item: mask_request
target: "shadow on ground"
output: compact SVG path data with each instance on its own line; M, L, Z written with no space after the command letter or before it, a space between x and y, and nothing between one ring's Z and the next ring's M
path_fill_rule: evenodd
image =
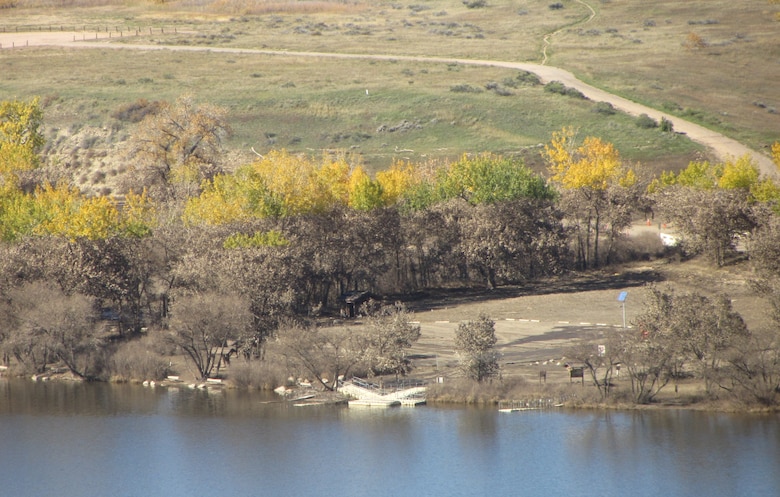
M409 310L414 312L427 311L459 305L493 301L526 296L571 293L606 290L619 290L638 287L651 283L658 283L664 281L663 275L657 271L647 268L643 268L629 271L617 272L574 273L567 275L519 285L506 285L491 290L482 288L438 289L393 296L387 299L396 298L404 302Z

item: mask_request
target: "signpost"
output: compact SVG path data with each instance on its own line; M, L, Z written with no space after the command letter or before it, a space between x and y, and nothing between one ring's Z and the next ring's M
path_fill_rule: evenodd
M623 327L625 330L626 326L626 311L625 302L627 298L628 294L627 290L622 292L621 291L618 297L618 301L621 303L622 309L622 313Z

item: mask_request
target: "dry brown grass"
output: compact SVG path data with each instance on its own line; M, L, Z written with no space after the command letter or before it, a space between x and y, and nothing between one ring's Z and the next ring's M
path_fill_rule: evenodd
M780 67L768 62L780 56L776 41L778 4L759 1L751 10L726 0L705 2L643 1L600 2L589 0L598 14L585 24L589 11L577 2L564 2L565 9L551 10L548 1L495 0L478 9L445 0L393 2L186 0L161 3L144 0L69 0L64 9L51 9L52 0L14 0L17 7L5 9L0 27L30 29L52 26L113 26L134 31L138 26L178 27L179 33L139 37L137 43L172 44L191 46L434 56L540 62L544 36L555 32L548 50L550 65L566 68L593 84L719 130L759 150L777 140L780 123ZM374 140L326 143L327 147L358 146L372 167L384 167L395 149L413 149L429 157L446 148L451 156L469 149L510 153L547 140L550 133L565 124L580 126L584 134L599 136L616 144L627 161L640 161L651 172L676 169L699 157L693 148L643 135L617 121L569 111L578 106L568 100L546 102L539 111L540 98L527 97L528 104L512 106L513 97L456 94L447 90L458 83L479 87L509 76L487 69L404 63L380 63L316 61L295 59L169 54L63 56L26 53L37 69L24 73L27 63L4 51L0 56L0 71L9 76L8 93L23 96L34 89L45 98L56 93L75 106L81 89L92 89L94 96L85 97L109 108L77 110L80 122L103 128L102 115L137 98L173 100L185 87L203 99L228 107L239 129L234 142L244 150L261 147L264 134L274 133L277 146L322 149L324 132L314 134L313 129L333 129L334 137L376 135ZM403 119L456 125L415 143L405 136L373 133L382 124L393 124ZM354 100L367 90L384 96L365 107ZM694 31L707 46L686 50L687 36ZM58 75L56 60L67 60L67 66L87 69ZM525 160L538 162L539 154L529 153ZM52 125L64 130L71 125L54 121ZM32 82L17 82L26 73ZM59 117L49 108L47 119Z
M554 38L550 64L566 67L590 81L657 108L688 117L760 149L777 139L780 128L780 87L773 82L780 80L780 66L771 62L780 55L777 43L777 4L753 1L749 9L741 2L717 1L705 2L685 2L661 0L652 2L612 2L600 4L597 17L586 25L569 29Z
M357 14L364 10L363 6L358 3L334 1L264 1L242 0L238 1L228 0L216 0L208 6L208 10L219 13L228 13L236 15L268 15L272 14L285 15L314 14L341 15L352 15Z

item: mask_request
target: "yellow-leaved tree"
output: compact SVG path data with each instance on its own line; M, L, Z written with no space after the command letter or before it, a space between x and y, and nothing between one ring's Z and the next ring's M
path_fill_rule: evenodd
M376 172L376 181L381 187L383 201L384 205L392 205L400 201L409 189L419 183L420 179L413 165L409 162L395 161L388 170Z
M36 168L39 164L38 151L45 141L40 131L42 124L43 116L37 97L30 102L14 101L0 101L0 179L5 183L13 183L17 172Z
M16 101L0 101L0 238L7 240L15 239L19 234L29 230L33 223L34 210L30 198L19 189L19 172L35 169L39 164L38 152L44 141L40 128L42 124L42 114L37 97L30 102Z
M674 186L686 187L697 190L739 190L747 193L746 199L750 202L777 203L780 199L780 187L772 177L761 177L759 168L754 159L747 154L737 158L730 158L721 163L711 163L707 161L691 161L687 167L676 174L672 172L664 172L650 183L648 189L650 193L659 192L666 188Z
M764 203L777 210L780 200L780 188L773 178L762 178L757 164L748 154L738 158L730 158L720 163L712 163L705 161L694 161L677 174L666 172L652 182L648 190L653 195L658 213L662 215L665 221L672 223L689 253L702 252L718 265L724 264L727 256L736 249L735 241L753 231L759 223L759 211L755 208L757 203Z
M603 235L602 226L607 225L605 258L608 263L620 232L630 225L632 212L641 206L642 197L637 178L633 170L625 166L618 152L612 144L596 137L586 137L581 144L577 144L577 133L572 127L566 127L552 135L551 143L545 146L543 154L551 174L551 181L558 186L561 196L561 207L577 232L577 261L580 268L597 267L601 264L600 242Z
M184 215L185 221L191 223L223 224L242 221L253 218L278 217L324 213L341 206L366 211L395 203L402 197L406 189L414 180L413 168L409 165L395 165L389 171L378 173L375 180L361 167L352 165L343 157L324 157L318 162L306 156L291 154L284 150L270 152L253 163L240 168L233 174L220 174L202 184L202 194L188 200Z
M36 189L34 196L35 207L39 220L34 230L35 234L60 236L72 240L83 238L94 240L106 238L117 231L119 224L119 213L115 202L107 197L84 197L78 190L63 183L55 186L46 184Z
M370 211L383 205L383 189L381 185L378 181L372 179L361 167L357 167L352 172L349 179L349 207L361 211Z
M124 202L119 211L119 230L123 235L137 237L143 237L149 235L154 228L158 225L158 214L156 204L152 201L145 190L140 194L132 192L128 193L125 197Z

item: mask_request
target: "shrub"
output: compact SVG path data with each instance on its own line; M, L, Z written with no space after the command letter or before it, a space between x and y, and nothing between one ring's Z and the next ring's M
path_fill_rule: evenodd
M158 353L155 341L148 336L141 339L123 343L116 351L108 362L108 372L114 381L147 380L162 380L168 375L170 362L164 358Z
M487 4L486 0L464 0L463 3L466 7L471 9L478 8L482 8L487 6Z
M554 3L549 5L549 9L554 10L559 10L564 8L564 6L562 3L558 2Z
M684 46L689 49L698 49L707 48L708 44L699 34L692 32L687 35Z
M669 120L664 117L662 117L660 123L660 127L661 131L670 133L674 131L673 128L673 123Z
M566 87L565 90L564 94L567 96L580 99L584 99L586 100L587 98L582 92L574 88L568 87Z
M516 77L517 81L522 84L534 86L542 84L539 78L536 74L526 71L520 71Z
M261 361L248 361L240 360L233 363L230 368L228 377L232 385L238 388L271 390L279 386L285 385L287 376L284 369L281 365L269 360Z
M450 87L450 92L463 93L481 93L482 89L472 86L468 84L458 84Z
M583 93L576 89L567 87L562 83L558 81L551 81L545 85L544 90L548 92L555 93L581 99L587 99Z
M92 176L92 184L96 184L105 181L106 174L102 171L95 171Z
M657 128L658 124L655 120L646 114L642 114L637 117L635 122L636 126L645 129Z
M500 96L509 96L513 95L513 93L496 82L491 82L485 85L486 90L492 91L496 94Z
M126 104L122 106L111 114L112 117L121 121L133 123L137 123L143 120L147 115L156 114L159 110L161 105L159 101L150 102L145 99L140 99L134 102Z
M608 115L612 115L616 113L616 111L612 104L608 102L597 102L594 107L594 111L601 114Z
M456 379L449 379L444 383L439 383L428 386L426 396L429 402L448 403L463 403L475 405L495 405L501 400L505 399L508 384L502 381L485 382L481 383L476 381L464 378L458 378ZM517 382L523 383L525 381L521 378L511 382L513 388Z
M544 86L544 91L552 93L562 94L563 95L566 91L566 87L561 82L557 81L551 81Z

